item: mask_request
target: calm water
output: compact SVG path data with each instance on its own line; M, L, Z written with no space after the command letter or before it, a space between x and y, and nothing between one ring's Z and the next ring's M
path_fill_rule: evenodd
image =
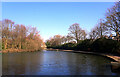
M77 53L65 52L47 51L43 51L41 52L29 52L17 53L13 53L3 54L3 74L6 75L116 75L116 73L111 72L110 60L107 59L103 57L99 56L92 55L86 54Z

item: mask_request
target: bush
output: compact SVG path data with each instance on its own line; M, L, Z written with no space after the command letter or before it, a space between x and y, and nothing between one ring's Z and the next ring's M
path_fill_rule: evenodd
M100 52L109 53L114 53L116 49L117 41L115 40L103 38L100 38L96 40L92 43L91 47L92 51Z
M118 42L116 46L116 48L114 48L114 52L115 51L120 54L120 42Z
M58 46L51 47L53 48L56 49L74 49L75 45L76 44L70 43L66 43Z
M112 54L118 53L116 54L120 53L120 42L118 42L115 40L103 38L100 38L94 41L90 40L91 39L81 40L78 44L70 43L66 43L62 45L52 47L52 48L59 49L65 49L74 50L89 51L95 52L108 53L114 53Z
M82 41L78 44L77 44L75 48L77 49L75 50L80 50L89 51L91 48L92 40L88 39L87 39L83 41Z
M66 43L61 46L63 50L64 49L74 49L75 44L71 43Z

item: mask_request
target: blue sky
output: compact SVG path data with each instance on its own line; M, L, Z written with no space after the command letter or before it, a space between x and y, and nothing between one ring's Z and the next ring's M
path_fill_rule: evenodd
M31 26L30 25L37 27L40 32L41 35L44 40L48 39L51 36L58 34L63 35L67 35L69 26L73 24L74 23L79 23L81 28L86 30L88 32L93 28L100 18L104 18L105 14L105 10L106 12L107 8L109 8L115 4L112 2L3 2L2 5L2 18L5 19L9 19L13 21L17 24L23 24L27 26Z

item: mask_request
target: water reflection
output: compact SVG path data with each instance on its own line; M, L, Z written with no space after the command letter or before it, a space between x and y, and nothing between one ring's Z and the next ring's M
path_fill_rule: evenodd
M20 75L18 74L27 75L112 75L117 73L111 73L110 61L107 59L103 57L99 56L92 55L86 54L77 53L65 52L48 51L45 51L41 52L31 52L15 53L3 54L3 75Z

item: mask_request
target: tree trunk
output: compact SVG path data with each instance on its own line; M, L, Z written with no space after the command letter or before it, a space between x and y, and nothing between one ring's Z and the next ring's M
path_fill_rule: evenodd
M19 44L19 49L21 49L21 41Z
M4 49L7 49L7 38L5 41Z
M116 34L117 41L119 41L119 35L117 31Z
M12 49L14 49L14 45L12 43Z

